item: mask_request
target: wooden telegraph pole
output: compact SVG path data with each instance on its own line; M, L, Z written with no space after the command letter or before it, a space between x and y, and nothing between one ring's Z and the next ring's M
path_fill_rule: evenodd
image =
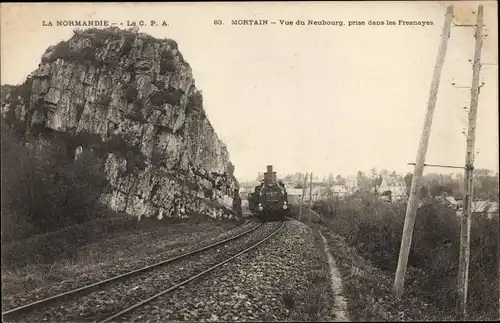
M306 173L305 176L303 184L302 193L301 201L300 206L299 217L299 221L301 218L301 217L303 206L304 198L306 190L307 180L308 173Z
M309 199L309 212L308 210L309 216L309 221L311 221L311 217L312 197L312 186L313 174L311 171L310 176Z
M403 290L404 279L411 242L413 230L418 204L418 197L420 185L420 180L422 176L428 144L432 122L440 81L441 72L446 54L452 19L453 7L451 4L447 9L441 35L441 39L436 62L434 69L423 129L417 155L411 187L410 195L406 213L400 250L393 291L397 298L401 297Z
M477 111L479 94L479 78L481 65L480 60L481 56L483 17L483 6L479 4L477 15L477 24L475 30L475 49L473 65L473 75L472 82L468 132L467 136L465 168L465 194L463 212L461 219L460 253L458 282L458 311L457 315L459 319L464 319L466 315L466 311L470 249L471 211L473 192L474 149Z

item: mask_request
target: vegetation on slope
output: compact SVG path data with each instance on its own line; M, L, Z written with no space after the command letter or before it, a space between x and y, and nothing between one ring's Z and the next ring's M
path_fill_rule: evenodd
M460 222L454 211L435 204L428 204L418 209L408 264L410 268L408 273L416 273L407 278L405 285L417 284L423 299L450 316L455 313L459 249ZM405 215L405 206L401 204L390 204L381 202L369 194L361 194L342 201L327 201L316 206L315 210L323 215L325 227L344 238L347 243L352 246L366 259L383 272L393 276L396 270ZM498 222L498 217L490 219L484 216L474 216L471 231L471 253L469 275L469 296L468 311L471 319L496 319L499 295L498 284Z
M39 140L36 145L26 144L16 138L13 134L13 130L2 121L1 153L2 159L2 200L1 204L2 214L2 238L3 242L22 238L27 236L61 228L71 223L81 223L100 216L102 209L98 202L101 191L105 184L105 179L103 165L97 161L95 154L90 151L85 151L75 163L64 147L58 143L50 140Z
M91 28L83 30L75 29L73 38L87 38L90 42L88 47L74 51L70 47L70 41L62 41L53 47L52 54L42 59L42 63L50 63L60 59L77 62L93 64L97 66L101 66L105 64L112 67L117 67L120 62L111 60L103 60L98 57L99 50L102 50L111 41L122 41L123 43L120 49L119 58L129 55L135 45L136 39L141 38L143 46L160 42L165 43L169 49L165 49L161 54L162 59L161 64L163 72L171 72L175 71L174 59L177 55L182 63L188 64L183 58L181 53L177 51L175 56L172 51L178 49L177 43L171 39L166 39L160 40L146 34L133 32L132 30L122 30L115 27L102 29L98 28Z

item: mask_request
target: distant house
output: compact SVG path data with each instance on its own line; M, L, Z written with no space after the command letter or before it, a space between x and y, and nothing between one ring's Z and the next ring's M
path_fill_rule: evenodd
M449 196L445 193L444 195L437 197L436 196L436 200L440 202L443 205L451 209L458 210L460 206L459 202L453 197L455 196Z
M313 188L311 193L312 201L317 201L326 199L328 196L328 188L323 186L318 186ZM309 189L307 189L306 192L305 201L309 201Z
M299 205L302 197L302 189L287 188L287 192L288 202L290 205Z
M241 199L246 201L248 199L248 195L251 191L251 189L250 188L240 187L239 191L239 195Z
M344 199L349 193L349 192L348 188L344 185L338 184L336 184L332 186L331 185L330 189L334 198L340 199Z
M458 209L459 205L458 201L452 196L446 196L445 199L448 204L449 207L454 209Z
M490 219L494 217L499 215L498 203L496 202L484 201L473 201L471 207L472 215L475 216L484 216ZM463 208L460 206L457 211L457 216L462 216L463 214Z
M403 179L391 176L387 176L382 179L382 181L380 185L375 188L380 196L386 196L382 194L389 191L391 192L390 199L393 201L403 200L406 199L406 185Z
M487 218L491 218L496 215L497 217L499 213L498 204L497 202L483 201L473 201L471 206L471 210L473 215L483 215L487 217Z
M358 185L356 176L347 176L345 180L345 186L348 192L348 195L355 193L358 189Z
M305 190L304 202L309 204L310 197L311 195L312 202L317 201L324 200L330 196L329 188L327 187L322 186L318 185L319 186L314 187L314 185L311 192L308 186ZM299 193L302 194L302 189L296 189L301 192ZM287 194L290 195L290 193ZM297 195L299 195L298 192Z

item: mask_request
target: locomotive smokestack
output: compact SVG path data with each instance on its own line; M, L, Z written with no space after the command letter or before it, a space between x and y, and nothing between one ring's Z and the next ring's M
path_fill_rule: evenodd
M271 184L273 181L273 177L272 179L273 173L273 169L272 165L267 165L267 172L265 174L265 180L266 184Z
M272 174L272 183L275 184L277 183L277 174L278 173L274 172Z

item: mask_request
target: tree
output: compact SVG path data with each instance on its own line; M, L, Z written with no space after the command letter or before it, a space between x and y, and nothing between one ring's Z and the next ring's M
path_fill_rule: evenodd
M365 175L364 174L362 171L358 171L357 174L357 183L359 188L361 189L361 185L362 186Z
M406 185L406 192L408 196L410 193L411 187L413 176L413 174L411 173L407 173L404 177L404 181Z
M426 200L429 196L429 191L427 187L425 186L421 186L420 191L420 199L422 200Z
M368 179L365 174L361 171L358 171L357 176L357 183L360 191L368 191L370 190L371 186Z
M335 179L336 184L344 185L345 184L345 180L344 177L343 179L341 175L337 175Z
M474 196L479 199L486 200L493 200L498 197L499 193L499 173L493 174L492 171L485 169L479 169L474 171Z
M389 190L382 192L381 195L387 197L388 197L388 199L391 203L392 201L392 191L390 190Z
M492 177L493 175L493 171L486 169L475 169L474 171L474 175L477 177Z
M453 195L453 193L452 188L446 185L438 184L436 183L430 187L430 195L433 197L441 196L444 192L445 193L449 195Z
M380 186L383 180L383 177L380 175L376 177L372 180L372 186Z
M326 192L326 196L329 198L333 197L333 192L331 188L332 187L327 187Z
M235 167L234 166L230 161L227 166L227 173L231 176L235 175L234 174Z
M294 177L294 181L298 183L302 183L305 177L305 174L300 172L296 172L293 177Z

